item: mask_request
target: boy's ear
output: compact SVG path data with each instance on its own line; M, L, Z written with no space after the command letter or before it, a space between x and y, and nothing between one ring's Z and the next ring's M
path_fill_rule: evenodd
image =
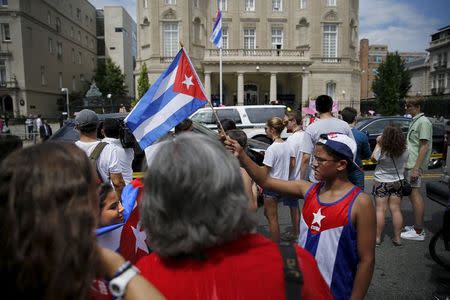
M341 172L346 170L348 165L348 161L346 160L340 160L338 161L337 170Z

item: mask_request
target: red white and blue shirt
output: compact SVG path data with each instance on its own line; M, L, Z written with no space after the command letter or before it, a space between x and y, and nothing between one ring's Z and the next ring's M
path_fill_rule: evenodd
M299 245L308 251L315 257L320 271L326 282L329 286L333 295L334 299L350 299L359 258L357 253L356 230L351 221L351 211L355 200L361 191L359 187L355 186L344 196L340 199L331 203L324 203L320 201L319 192L325 183L317 183L312 185L306 194L300 224Z

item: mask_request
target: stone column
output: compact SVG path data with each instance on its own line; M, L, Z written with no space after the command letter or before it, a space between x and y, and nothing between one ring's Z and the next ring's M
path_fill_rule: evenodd
M302 105L304 105L307 103L308 99L308 93L309 95L308 88L308 81L309 73L303 73L302 76Z
M277 84L276 73L271 73L270 76L270 102L277 100Z
M208 99L211 99L211 74L210 72L206 72L204 73L205 79L205 92Z
M237 93L237 104L240 105L244 105L244 74L242 73L238 73Z

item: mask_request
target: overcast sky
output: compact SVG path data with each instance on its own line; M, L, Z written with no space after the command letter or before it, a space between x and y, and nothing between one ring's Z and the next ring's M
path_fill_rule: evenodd
M387 44L390 51L424 51L428 46L430 39L430 34L434 32L439 28L450 25L450 0L360 0L360 27L359 38L369 38L370 44ZM136 20L136 0L90 0L93 5L99 8L109 5L123 5L131 16Z

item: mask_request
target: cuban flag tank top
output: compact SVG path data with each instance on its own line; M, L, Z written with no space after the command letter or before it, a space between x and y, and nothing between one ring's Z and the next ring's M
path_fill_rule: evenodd
M356 231L351 221L351 211L354 202L361 191L360 187L355 186L344 196L340 199L331 203L324 203L320 201L319 193L324 183L317 183L312 185L306 194L301 216L299 238L299 245L308 251L315 257L320 271L323 277L330 288L334 299L349 299L351 295L354 280L359 259L357 252Z

